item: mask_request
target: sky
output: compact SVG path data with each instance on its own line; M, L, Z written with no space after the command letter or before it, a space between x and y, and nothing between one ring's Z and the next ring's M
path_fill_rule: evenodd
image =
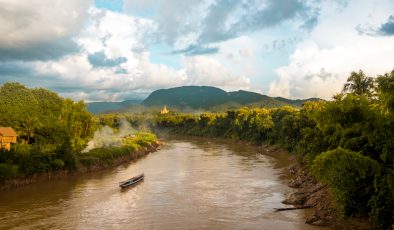
M292 98L304 98L317 97L328 99L341 90L351 72L361 70L372 77L394 70L394 0L388 0L142 0L0 0L0 84L7 82L19 82L29 87L42 87L50 89L65 97L88 102L97 101L120 101L130 99L143 99L156 89L176 87L186 85L204 85L218 87L228 91L247 90L273 96Z

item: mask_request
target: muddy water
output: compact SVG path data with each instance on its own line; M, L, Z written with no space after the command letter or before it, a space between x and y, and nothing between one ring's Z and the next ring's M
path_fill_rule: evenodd
M0 192L0 229L141 229L304 229L315 229L304 224L304 214L302 210L280 212L274 213L273 208L286 207L281 202L290 190L286 185L286 172L285 168L289 163L286 157L275 157L264 154L265 150L256 147L206 139L174 139L169 141L160 150L136 162L126 164L110 170L32 185L18 189ZM136 186L123 191L119 189L118 182L141 172L145 172L145 180Z

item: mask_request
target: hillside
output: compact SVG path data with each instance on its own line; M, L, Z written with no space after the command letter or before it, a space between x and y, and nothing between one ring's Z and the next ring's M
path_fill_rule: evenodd
M86 103L87 109L92 113L97 114L112 111L122 109L128 107L132 105L137 105L141 104L142 100L125 100L127 101L117 102L96 102Z
M237 108L243 106L268 107L277 107L287 105L296 106L296 107L300 106L305 102L309 100L318 100L320 99L314 98L303 100L293 100L279 97L275 98L253 92L241 90L233 92L227 92L219 88L204 86L183 86L174 88L157 90L151 93L142 103L142 105L149 106L161 106L165 105L180 109L201 109L217 111L224 110L228 108Z

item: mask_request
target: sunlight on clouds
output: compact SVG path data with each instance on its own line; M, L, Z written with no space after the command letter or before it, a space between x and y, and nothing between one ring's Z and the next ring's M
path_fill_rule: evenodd
M199 56L195 56L193 57L186 57L183 59L183 63L187 76L185 83L188 85L211 85L221 87L224 89L231 90L243 88L248 88L250 85L250 80L245 76L232 73L229 69L224 67L220 62L215 59L207 57Z
M150 53L145 49L144 36L149 33L148 29L155 28L150 21L104 10L93 8L89 11L90 14L86 29L76 40L81 48L80 54L69 55L57 61L37 62L35 66L35 71L40 74L53 76L54 85L56 88L56 80L61 83L72 82L80 87L75 89L75 94L68 93L64 94L75 99L97 100L98 99L121 100L128 95L121 92L141 90L151 91L160 88L167 88L177 86L194 84L219 86L228 89L237 89L249 86L249 79L244 76L233 73L216 60L208 57L185 57L179 70L162 64L154 64L150 62ZM73 90L72 86L67 86L67 90ZM100 96L95 95L99 92ZM96 61L97 57L101 59Z
M330 99L335 93L340 92L344 83L351 72L361 69L374 78L378 74L382 74L393 69L392 55L394 52L394 37L384 37L363 35L358 33L356 29L357 25L368 17L362 9L374 8L374 10L381 12L381 19L386 18L382 12L390 13L381 5L377 6L373 3L368 1L361 1L357 3L349 3L348 7L338 13L335 5L326 4L324 9L321 13L324 17L320 18L320 23L311 33L309 37L299 43L295 51L290 57L289 65L280 67L276 71L279 78L270 84L269 95L281 95L294 98L319 97L326 99ZM328 74L321 74L325 72Z
M94 6L98 1L63 1L33 0L28 2L19 0L0 0L0 56L0 84L9 81L19 81L30 86L45 86L75 99L98 100L122 100L145 96L155 89L186 85L208 85L230 90L246 89L277 96L297 98L320 97L327 99L339 91L351 71L362 69L371 76L393 70L394 36L390 35L394 5L392 0L370 1L324 1L268 0L260 1L190 0L182 1L172 0L146 1L124 0L122 7L117 0L118 12L111 11L111 3L101 1L99 5Z

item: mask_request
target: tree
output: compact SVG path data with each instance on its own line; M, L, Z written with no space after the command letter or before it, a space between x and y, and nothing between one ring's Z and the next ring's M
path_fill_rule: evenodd
M347 82L344 86L342 92L344 93L349 92L359 96L364 96L371 97L373 94L372 90L374 86L374 82L372 78L371 77L367 77L362 70L359 70L359 72L355 72L353 71L349 77L348 76Z
M394 70L392 70L391 73L387 73L383 75L378 76L377 81L377 90L379 98L382 103L383 109L387 112L394 113Z
M14 128L17 132L26 132L25 127L24 121L28 120L31 115L38 113L39 109L38 102L30 90L24 86L18 83L6 83L0 87L0 124L4 126L10 126Z

